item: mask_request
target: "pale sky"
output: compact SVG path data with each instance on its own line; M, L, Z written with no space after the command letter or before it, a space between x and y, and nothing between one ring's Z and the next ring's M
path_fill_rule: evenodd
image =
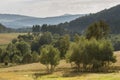
M42 17L59 16L59 15L68 14L80 14L95 13L102 10L106 8L109 8L116 5L120 4L120 0L0 0L0 13L13 14L19 14L31 16Z

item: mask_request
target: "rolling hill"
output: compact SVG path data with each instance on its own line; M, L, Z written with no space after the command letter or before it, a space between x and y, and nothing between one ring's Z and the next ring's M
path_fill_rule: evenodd
M74 31L81 32L85 30L87 26L88 27L91 23L101 20L103 20L109 24L111 28L113 34L114 33L120 33L120 5L116 5L118 6L115 6L109 9L106 9L97 13L93 14L90 14L76 19L69 22L68 25L67 27L66 25L66 28L72 31Z
M84 14L70 15L68 14L60 16L52 17L41 18L26 16L22 15L8 14L0 14L0 23L1 23L7 27L10 28L17 28L15 29L19 28L30 27L33 25L40 24L38 25L47 24L56 24L63 23L67 21L68 22L82 16L84 16Z
M8 32L12 30L12 29L6 27L2 24L0 22L0 33Z

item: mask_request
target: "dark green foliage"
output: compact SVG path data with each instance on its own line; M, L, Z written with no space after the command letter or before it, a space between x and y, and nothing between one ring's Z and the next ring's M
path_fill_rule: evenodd
M16 54L15 53L12 57L12 63L20 63L21 61L21 57Z
M70 39L69 35L65 35L61 37L60 38L55 44L55 47L59 49L58 50L60 51L60 57L63 58L64 58L66 53L69 48L70 43Z
M18 37L19 41L22 41L31 42L33 39L34 38L33 35L29 34L25 35L19 35Z
M27 42L21 41L23 42L20 42L16 44L16 48L20 51L22 56L27 55L25 54L30 54L31 53L31 49L29 44Z
M9 43L6 49L8 52L9 50L10 55L11 54L15 53L13 52L17 50L16 47L17 46L11 43Z
M39 46L40 46L38 41L36 41L34 40L31 44L31 50L34 51L38 52L39 50Z
M32 52L31 56L32 54L32 62L39 62L39 54L38 53L34 51L35 52Z
M40 32L41 30L41 29L40 25L33 25L32 30L32 32Z
M17 39L13 39L12 42L14 45L17 41Z
M104 21L100 21L95 23L94 23L90 25L87 29L85 33L86 34L86 38L89 39L91 39L93 37L98 40L99 39L106 38L108 35L110 31L109 27Z
M62 24L54 25L48 25L46 24L42 25L41 30L43 32L47 32L48 31L52 33L52 34L56 34L63 35L69 33L69 31L64 29L64 26L61 26L64 24L60 23Z
M24 55L22 61L22 63L32 63L32 57L31 53L28 53Z
M39 44L40 46L44 45L49 44L52 42L53 38L52 34L50 32L46 32L42 34L39 40Z
M3 61L1 62L7 63L11 62L10 61L9 53L6 51L4 53L3 51L2 59Z

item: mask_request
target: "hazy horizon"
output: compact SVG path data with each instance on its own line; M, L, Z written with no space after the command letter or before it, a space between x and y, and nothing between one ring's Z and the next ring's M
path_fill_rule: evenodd
M47 17L58 16L66 14L84 14L95 13L105 9L108 9L109 8L117 5L120 4L120 0L103 0L105 1L99 0L73 0L75 1L71 0L59 0L61 1L55 0L1 0L0 5L0 14L17 14L29 16L38 17Z

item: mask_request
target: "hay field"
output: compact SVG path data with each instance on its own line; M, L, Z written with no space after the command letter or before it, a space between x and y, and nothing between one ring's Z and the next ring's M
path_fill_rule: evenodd
M2 48L7 47L5 46L13 40L11 39L17 38L18 35L22 35L27 33L0 33L0 47Z

